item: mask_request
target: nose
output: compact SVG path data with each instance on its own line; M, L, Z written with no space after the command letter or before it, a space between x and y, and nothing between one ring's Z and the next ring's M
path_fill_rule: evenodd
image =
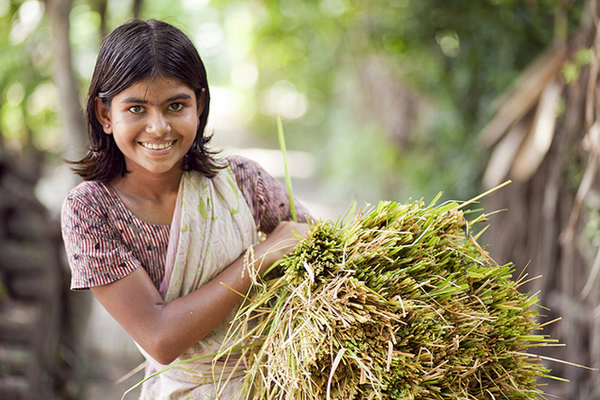
M170 132L171 128L170 123L167 117L161 112L153 112L149 117L146 129L148 133L154 134L158 136L162 136Z

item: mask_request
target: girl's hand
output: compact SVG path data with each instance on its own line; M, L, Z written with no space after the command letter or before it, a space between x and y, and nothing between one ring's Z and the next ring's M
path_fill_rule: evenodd
M306 223L298 223L290 221L283 221L268 235L266 240L255 247L255 264L259 270L259 274L261 274L278 260L284 257L295 249L300 240L306 238L310 226Z
M281 221L278 225L267 238L267 241L271 241L277 245L282 254L282 257L293 251L300 240L306 238L310 226L306 223L299 223L291 221Z

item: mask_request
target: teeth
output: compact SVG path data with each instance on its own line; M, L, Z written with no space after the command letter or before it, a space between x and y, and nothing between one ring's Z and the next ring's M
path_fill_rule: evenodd
M146 148L150 149L155 150L165 149L173 145L174 141L170 142L161 144L153 143L149 143L141 142L141 145Z

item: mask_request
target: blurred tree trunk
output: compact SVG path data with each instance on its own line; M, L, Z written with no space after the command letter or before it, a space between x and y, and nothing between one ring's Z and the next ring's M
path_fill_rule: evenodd
M488 250L499 263L514 262L517 276L524 269L530 278L542 276L525 285L522 289L534 293L539 291L540 304L551 309L539 311L550 320L561 316L562 320L546 327L543 333L557 339L566 346L535 350L539 354L595 368L600 368L600 283L597 278L600 231L600 184L596 175L600 158L600 127L597 92L600 63L597 56L600 45L600 32L597 19L597 6L594 0L590 6L593 16L568 43L560 43L541 58L542 62L525 73L522 83L506 97L495 118L482 133L483 142L493 149L486 177L488 186L508 177L515 182L488 197L486 210L505 210L491 217L491 227L484 240L491 245ZM547 364L554 372L550 375L568 378L571 383L549 382L548 393L567 399L599 399L598 372L553 362ZM546 94L557 89L558 96L553 103L545 103ZM565 80L567 68L577 73L568 84ZM552 141L547 148L534 138ZM594 56L585 59L586 50Z
M85 124L82 115L78 89L73 66L69 37L70 27L69 15L73 4L73 0L44 0L46 7L46 13L49 18L54 38L54 60L55 66L54 79L60 93L62 106L61 113L66 144L64 156L68 159L74 159L82 157L81 151L85 142L86 132Z
M65 144L63 157L69 160L78 160L85 154L84 146L87 140L86 125L83 117L77 82L74 69L70 41L70 15L73 5L73 0L43 0L46 6L46 14L49 19L54 39L54 80L59 90L62 107L60 112L62 117ZM70 275L62 257L61 262L61 267L63 271L63 283L56 295L62 299L63 305L61 324L59 328L63 345L70 353L69 367L73 368L72 374L69 378L71 384L74 388L74 395L78 396L85 390L84 385L86 360L83 349L83 335L87 325L91 302L91 293L79 294L72 293L69 289L70 283ZM101 18L101 33L106 34L106 0L100 0L97 5L99 9ZM59 235L57 242L59 254L64 254L64 246L60 237L60 227L55 227ZM73 185L78 182L73 174Z
M132 9L133 18L139 18L140 16L143 3L143 0L134 0L133 4Z
M98 0L93 3L93 5L100 16L100 34L102 38L106 37L107 33L108 33L107 28L106 20L107 4L107 0Z

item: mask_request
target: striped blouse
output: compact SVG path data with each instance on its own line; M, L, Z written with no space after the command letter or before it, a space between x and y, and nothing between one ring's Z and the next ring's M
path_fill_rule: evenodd
M61 219L63 239L72 275L71 290L84 290L94 286L110 283L128 275L140 266L144 268L157 288L159 287L164 275L164 269L171 225L156 225L145 222L135 217L126 207L112 187L106 183L95 181L84 181L71 191L63 203ZM287 192L281 183L271 176L254 161L238 156L226 158L236 178L237 184L248 204L259 231L270 233L280 221L292 219ZM295 202L298 216L309 216L307 210L300 204Z

